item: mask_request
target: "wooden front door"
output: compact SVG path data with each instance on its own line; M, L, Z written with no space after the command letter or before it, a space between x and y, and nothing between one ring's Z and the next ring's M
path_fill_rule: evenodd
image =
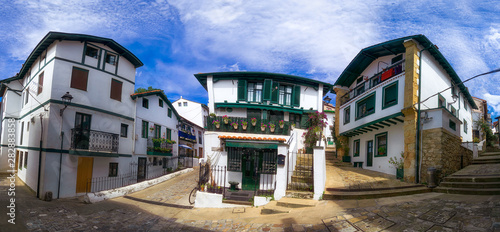
M90 180L92 179L93 161L93 157L78 157L77 177L76 192L77 193L85 192L89 192L91 191Z
M145 181L146 177L147 159L143 157L139 157L141 158L138 158L138 167L137 178L137 182Z
M371 167L373 162L373 140L369 140L371 141L367 141L367 147L366 145L367 150L366 155L367 155L366 160L367 158L367 167Z

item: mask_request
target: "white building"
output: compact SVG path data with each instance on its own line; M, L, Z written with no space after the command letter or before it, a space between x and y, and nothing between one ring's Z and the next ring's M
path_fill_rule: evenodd
M134 92L135 70L143 64L135 55L113 40L89 35L49 32L34 49L19 72L15 77L2 81L2 122L6 124L6 119L11 118L16 120L16 157L19 178L41 198L48 192L52 192L54 198L75 196L92 190L92 182L101 177L117 176L129 172L132 155L135 102L128 97ZM6 165L8 151L2 146L1 155L2 172L8 171ZM68 92L73 98L66 109L60 98ZM2 145L9 143L6 128L4 124L1 135Z
M327 117L327 125L324 130L324 135L326 139L327 147L335 147L333 136L334 131L335 115L335 106L334 106L330 103L324 102L323 109L323 111Z
M422 35L416 35L389 41L362 49L347 67L336 81L334 89L337 95L336 108L336 134L349 150L348 154L354 163L366 169L395 175L396 171L388 162L391 157L399 159L400 153L404 152L404 175L406 180L412 183L419 174L426 173L427 167L436 166L446 173L454 168L432 162L442 162L448 154L443 145L445 138L452 137L459 147L461 141L472 141L472 109L477 108L469 92L453 69L435 45ZM425 143L433 136L439 143L434 155L430 150L423 152L430 144ZM432 156L440 157L431 160Z
M287 188L291 183L297 181L293 177L297 159L297 155L304 147L302 136L309 113L323 110L323 97L331 88L330 84L302 77L282 74L259 72L221 72L217 73L203 73L194 75L208 92L208 106L210 113L215 113L216 117L208 117L205 135L205 154L213 166L227 167L227 174L224 182L217 182L219 186L229 186L229 182L238 182L238 188L245 191L263 192L267 194L273 194L276 199L283 197ZM324 162L320 165L315 166L315 170L324 170ZM303 158L303 162L313 159ZM313 187L309 185L305 188Z
M167 170L174 170L177 168L179 151L178 147L179 141L177 130L180 119L180 117L162 90L155 90L151 91L136 93L130 95L135 102L135 112L136 110L134 132L135 142L133 151L134 155L133 161L137 166L137 176L138 182L142 180L163 174Z
M177 100L173 102L173 105L179 114L180 115L187 120L194 123L199 127L203 128L206 124L206 117L208 116L208 112L209 110L207 105L185 99L181 97Z

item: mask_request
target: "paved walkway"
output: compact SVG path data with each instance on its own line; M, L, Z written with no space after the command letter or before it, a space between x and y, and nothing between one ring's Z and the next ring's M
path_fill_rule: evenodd
M222 231L404 231L471 231L492 231L493 225L500 222L500 196L468 196L431 193L389 198L359 200L319 201L316 207L292 209L288 214L260 215L261 207L214 209L188 209L180 207L173 207L158 203L176 203L180 205L187 205L183 201L197 175L196 170L129 196L137 199L122 197L93 204L85 204L75 199L63 199L46 202L37 200L29 190L18 180L16 190L16 226L6 223L5 209L0 215L0 231L205 231L209 230ZM4 176L0 179L0 205L8 205L8 200L6 193L8 182Z

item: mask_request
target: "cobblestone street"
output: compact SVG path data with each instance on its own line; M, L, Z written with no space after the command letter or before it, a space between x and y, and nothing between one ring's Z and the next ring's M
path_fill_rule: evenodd
M85 204L75 199L64 199L47 202L37 200L29 190L18 181L16 192L16 223L14 227L8 224L5 212L1 215L0 231L209 231L376 231L500 231L498 228L494 230L495 223L500 223L500 196L470 196L430 193L398 197L363 200L321 201L314 208L293 209L289 214L261 215L258 207L215 209L190 209L177 206L187 206L187 195L194 185L198 174L196 170L142 191L129 195L131 198L122 197L93 204ZM3 176L1 182L1 205L7 205L6 190L7 179ZM171 204L176 206L167 206L154 202Z

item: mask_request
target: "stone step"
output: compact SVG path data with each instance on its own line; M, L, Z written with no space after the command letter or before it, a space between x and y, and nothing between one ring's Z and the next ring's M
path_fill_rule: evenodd
M500 152L486 152L478 154L480 156L478 157L493 156L500 156Z
M312 171L310 170L306 171L293 171L292 176L293 178L293 176L302 177L300 176L308 177L312 177L313 175Z
M480 183L489 182L500 182L500 176L496 175L488 176L453 176L453 175L444 178L444 182L476 182Z
M408 195L423 193L431 192L433 190L424 186L419 186L417 187L405 188L384 190L380 190L374 189L367 191L326 191L323 195L323 200L333 200L354 199L367 199L388 197Z
M293 182L306 183L311 183L311 184L313 183L313 179L312 175L304 176L298 176L292 175L291 180L293 184Z
M493 164L500 163L500 158L496 159L474 159L472 162L472 164Z
M500 182L441 182L439 186L441 187L454 188L466 188L483 189L500 188Z
M288 184L288 189L293 190L301 190L312 191L313 183L294 182L293 182L292 182Z
M296 165L296 166L295 170L298 171L307 171L311 172L309 171L313 170L313 166L311 165Z
M223 200L222 203L229 204L244 205L248 205L252 206L253 204L253 202L248 201L232 200Z
M312 199L313 197L313 192L309 191L305 191L291 190L287 190L286 193L286 197L289 198L307 199Z
M297 208L314 207L316 206L318 202L314 200L310 200L293 198L284 197L278 201L276 205L278 206L290 208Z
M456 194L475 195L500 195L500 188L486 189L480 189L460 188L455 188L441 187L442 186L435 188L433 191L435 192L452 194Z

